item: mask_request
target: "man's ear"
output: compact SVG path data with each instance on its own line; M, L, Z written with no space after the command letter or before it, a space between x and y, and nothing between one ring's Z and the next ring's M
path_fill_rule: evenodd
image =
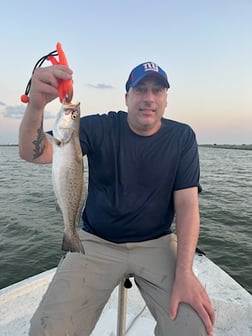
M127 107L128 105L127 101L128 99L128 92L126 92L125 95L125 103Z

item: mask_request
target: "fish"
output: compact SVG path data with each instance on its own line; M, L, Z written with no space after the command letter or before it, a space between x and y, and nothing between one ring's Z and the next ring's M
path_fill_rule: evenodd
M57 205L62 214L64 223L64 232L62 244L62 251L79 252L85 254L84 248L80 240L77 229L83 209L84 209L87 196L87 188L84 179L84 170L83 157L79 139L80 117L80 103L67 103L63 102L60 110L57 115L52 131L53 135L46 134L53 147L52 172L52 182L53 188L57 201Z

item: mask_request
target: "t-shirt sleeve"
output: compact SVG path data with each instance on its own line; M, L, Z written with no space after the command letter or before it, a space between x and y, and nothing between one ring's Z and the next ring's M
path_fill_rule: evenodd
M177 172L174 186L174 190L178 190L193 187L198 187L199 183L200 173L198 146L195 134L193 130L188 126L185 131L181 139L181 143L182 149Z

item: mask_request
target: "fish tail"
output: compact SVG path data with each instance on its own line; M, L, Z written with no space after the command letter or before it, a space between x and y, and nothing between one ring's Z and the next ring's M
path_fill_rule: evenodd
M72 235L70 235L66 233L64 233L62 245L62 249L63 251L80 252L84 254L85 254L85 252L83 246L79 237L78 234Z

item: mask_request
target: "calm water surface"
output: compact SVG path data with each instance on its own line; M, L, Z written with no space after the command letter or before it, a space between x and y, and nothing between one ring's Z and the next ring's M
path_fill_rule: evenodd
M0 275L0 289L25 278L56 266L61 256L61 246L63 231L63 224L60 214L56 212L56 204L51 182L51 165L35 165L21 160L18 155L18 147L0 147ZM252 155L252 151L210 148L200 147L201 173L201 184L204 190L200 195L201 231L198 245L207 255L211 259L226 271L252 294Z

